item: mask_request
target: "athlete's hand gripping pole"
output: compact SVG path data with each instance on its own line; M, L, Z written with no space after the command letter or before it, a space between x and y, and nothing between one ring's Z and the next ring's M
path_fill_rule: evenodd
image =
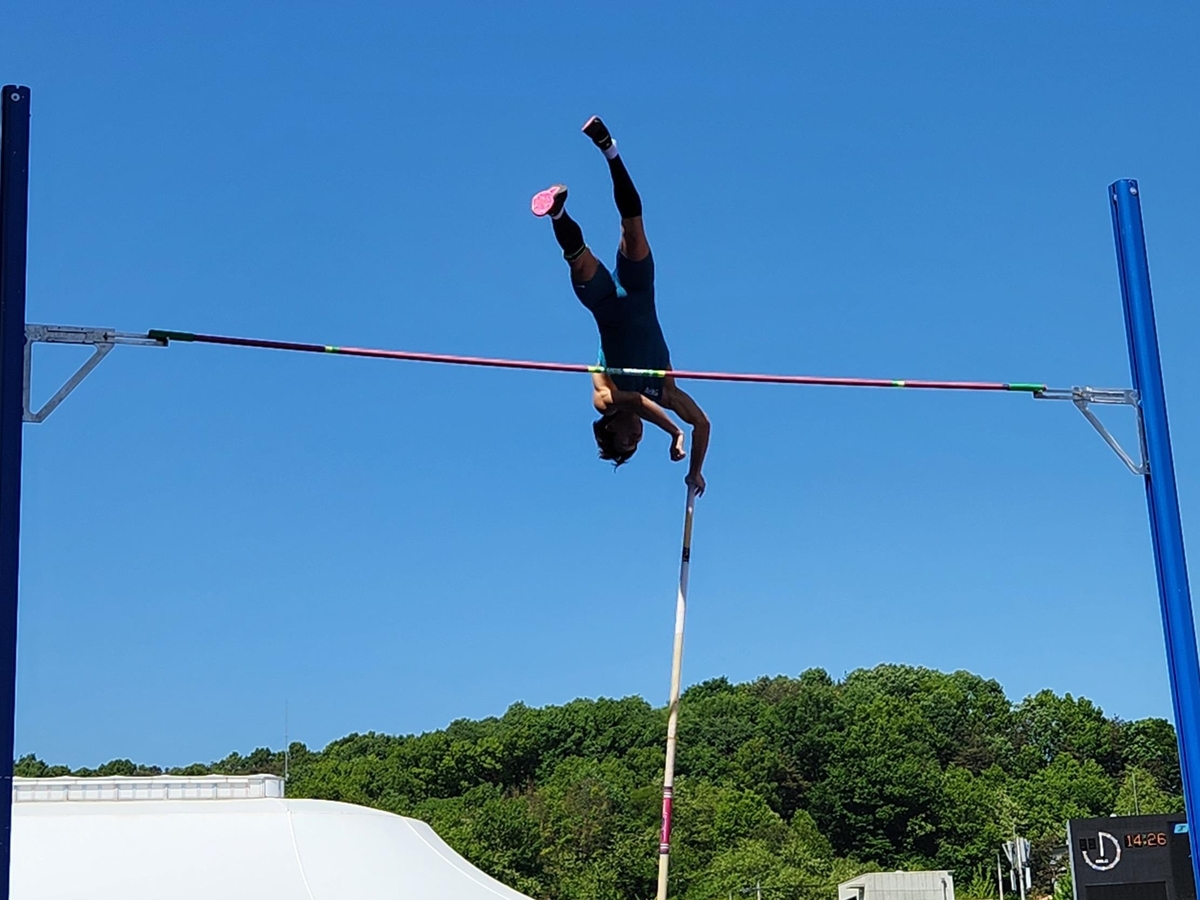
M666 752L663 793L662 816L657 894L656 900L666 900L667 896L674 776L677 736L678 708L681 690L681 677L684 631L694 510L697 491L694 486L688 485L679 585L677 597Z

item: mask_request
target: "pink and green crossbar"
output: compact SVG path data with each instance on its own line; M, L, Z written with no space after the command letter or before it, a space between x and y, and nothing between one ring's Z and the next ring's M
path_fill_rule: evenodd
M593 365L507 359L353 347L213 335L164 330L150 330L146 337L165 345L172 341L256 348L479 367L581 373L601 373L650 377L670 376L677 379L729 382L856 387L924 389L964 391L1015 392L1037 394L1047 390L1046 385L1037 383L878 379L823 376L764 374L604 367Z

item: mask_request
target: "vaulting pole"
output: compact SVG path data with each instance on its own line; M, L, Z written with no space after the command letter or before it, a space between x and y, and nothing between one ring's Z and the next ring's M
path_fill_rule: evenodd
M1149 469L1144 476L1154 552L1185 803L1196 883L1200 885L1200 668L1176 484L1138 187L1136 180L1124 179L1109 186L1133 386L1139 396L1143 423L1145 456Z
M677 739L678 709L680 696L684 630L689 573L692 532L696 492L694 488L689 486L687 495L680 574L676 609L666 751L662 807L662 824L659 854L657 900L666 900L667 896L675 763Z
M23 417L23 403L30 104L29 88L9 85L4 87L0 117L0 794L0 900L9 899L14 746L21 468Z

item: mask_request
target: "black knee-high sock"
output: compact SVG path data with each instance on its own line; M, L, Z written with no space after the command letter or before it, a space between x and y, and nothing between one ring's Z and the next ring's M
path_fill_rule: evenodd
M624 219L642 216L642 204L641 199L621 158L618 154L608 161L613 182L614 198L620 216Z
M581 227L574 221L564 209L556 218L552 218L552 225L555 236L563 251L564 258L569 261L573 260L582 254L586 248Z

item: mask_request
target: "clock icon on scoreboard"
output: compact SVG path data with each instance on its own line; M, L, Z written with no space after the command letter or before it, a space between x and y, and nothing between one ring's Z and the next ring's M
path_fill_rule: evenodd
M1119 864L1122 854L1121 843L1113 834L1098 830L1096 839L1081 838L1080 842L1083 860L1088 866L1097 871L1108 871L1114 868Z

